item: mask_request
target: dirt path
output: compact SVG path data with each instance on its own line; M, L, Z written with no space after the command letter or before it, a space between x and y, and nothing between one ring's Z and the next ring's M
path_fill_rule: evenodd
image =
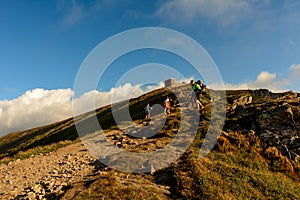
M44 155L39 155L23 160L18 160L8 163L10 164L0 166L0 199L57 199L61 195L75 183L77 182L88 181L94 178L95 160L89 153L81 142L79 142L65 147L61 148L54 152L48 153Z
M16 160L9 163L0 165L0 200L15 199L27 199L31 200L36 199L71 199L78 192L85 189L85 185L96 179L99 174L109 169L95 160L85 147L81 141L56 150L56 151L42 155L37 155L24 160ZM145 152L154 151L158 148L164 147L172 139L165 130L160 131L161 136L149 139L144 138L150 135L155 134L162 128L165 121L162 117L157 117L151 124L145 123L138 125L129 125L125 127L123 131L115 130L106 133L106 137L116 146L130 151L139 152ZM96 149L94 152L98 149L103 153L104 152L113 158L115 152L110 149L103 148L99 149L98 142L103 141L96 136L87 140L87 144L90 148L94 145ZM170 119L167 128L171 133L178 130ZM174 114L169 116L172 119L177 115ZM140 167L147 167L145 164L141 163ZM174 150L175 153L177 148L175 145ZM135 138L130 135L139 136ZM181 141L185 141L184 137Z

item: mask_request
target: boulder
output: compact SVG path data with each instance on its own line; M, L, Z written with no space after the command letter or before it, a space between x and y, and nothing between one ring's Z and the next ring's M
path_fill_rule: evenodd
M258 90L254 90L253 93L255 95L263 98L264 97L270 96L271 94L271 92L269 90L265 89L260 89Z
M295 126L294 114L291 108L288 104L276 105L275 103L268 106L268 108L266 104L264 109L261 113L256 116L256 122L258 126L257 128L260 130L267 130L281 136L285 133L290 137L297 135L298 135L298 131Z
M260 138L262 142L266 143L268 146L272 146L276 147L281 145L281 143L277 134L275 134L267 130L265 131L261 134L260 133Z
M238 106L246 106L244 105L252 103L252 96L248 94L243 96L242 96L239 98L234 100L232 105L231 110L235 110Z

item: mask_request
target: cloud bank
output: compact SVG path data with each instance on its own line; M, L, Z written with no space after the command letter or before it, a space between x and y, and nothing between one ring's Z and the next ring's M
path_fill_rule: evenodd
M70 89L58 89L54 90L34 89L25 92L22 96L12 100L6 100L0 101L0 136L10 132L25 130L39 126L48 124L72 117L72 98L75 92ZM94 109L94 105L88 103L90 98L95 98L95 106L96 108L130 98L134 98L154 89L164 86L162 81L159 85L153 86L148 86L142 89L142 85L132 85L128 83L124 85L113 88L109 91L103 92L95 90L87 92L78 98L74 99L74 103L78 105L78 113L83 113Z
M54 90L34 89L26 92L18 98L8 101L9 100L0 101L0 135L10 132L31 128L42 125L65 119L65 118L70 116L70 112L72 108L70 102L73 92L71 89L60 89Z
M300 64L294 65L296 64L294 64L289 67L288 68L288 72L289 73L278 76L276 73L272 73L267 71L263 71L259 73L254 81L243 82L239 84L224 83L224 88L228 90L247 89L262 89L260 88L272 90L270 91L275 92L281 92L289 90L300 92L300 83L299 85L300 77ZM213 84L208 86L211 88L217 89L221 89L223 88L219 85Z

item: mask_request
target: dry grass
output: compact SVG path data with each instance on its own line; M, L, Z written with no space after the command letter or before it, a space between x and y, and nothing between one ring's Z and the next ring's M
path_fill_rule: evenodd
M75 200L79 200L84 199L88 200L109 199L148 199L146 200L168 199L168 192L169 194L168 188L160 187L156 184L151 181L144 176L140 175L127 174L118 172L113 170L102 175L85 190L76 195Z
M52 152L58 149L74 143L77 142L79 142L79 140L72 141L68 140L64 141L60 141L60 142L42 146L38 146L27 150L25 151L20 151L12 157L6 157L0 160L0 164L6 164L12 161L19 159L21 159L21 160L36 156L37 155L42 155L47 153Z
M116 171L112 169L95 171L98 175L94 181L73 185L71 198L79 199L210 199L300 199L300 165L282 156L276 148L262 146L258 135L245 133L244 129L249 130L249 122L238 117L232 117L228 114L225 127L227 134L221 135L214 149L204 158L199 158L199 149L209 126L210 116L209 98L205 97L203 103L208 104L201 116L198 133L189 150L170 166L153 174L128 174ZM73 120L69 119L61 122L19 133L13 133L0 139L0 158L7 157L1 162L6 162L10 159L24 159L33 155L49 152L76 141L77 135ZM179 110L175 115L168 118L162 130L154 137L145 142L135 146L127 145L130 151L141 152L153 151L163 147L171 141L175 134L174 130L181 126L188 132L191 126L190 122L181 122ZM138 125L144 117L143 109L147 103L154 104L162 104L165 97L174 95L169 90L161 89L134 99L130 101L129 108L132 118ZM107 135L119 132L119 129L114 122L110 107L107 106L96 110L98 120ZM81 123L86 123L87 131L91 136L96 130L88 125L91 112L79 117ZM227 91L227 99L229 103L236 97L252 92L248 90L242 91ZM254 106L265 102L267 98L261 98L253 93ZM117 112L123 113L124 102L120 102ZM294 105L293 112L300 113L300 109ZM128 122L124 121L121 126L127 126ZM274 106L276 102L269 105ZM296 116L295 120L300 120Z

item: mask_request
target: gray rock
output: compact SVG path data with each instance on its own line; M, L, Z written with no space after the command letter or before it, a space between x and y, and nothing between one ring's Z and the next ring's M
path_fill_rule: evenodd
M291 138L289 143L288 144L289 149L296 149L300 148L300 139L297 135L296 137L293 137Z
M261 141L265 142L268 146L275 146L275 147L280 145L281 142L280 141L278 135L273 133L269 131L264 131L260 136Z
M252 96L247 94L247 95L242 96L239 98L234 100L233 104L231 108L231 110L235 110L238 106L246 106L244 105L252 103Z
M290 151L291 156L291 160L292 158L295 162L300 163L300 156L296 153L292 151Z

